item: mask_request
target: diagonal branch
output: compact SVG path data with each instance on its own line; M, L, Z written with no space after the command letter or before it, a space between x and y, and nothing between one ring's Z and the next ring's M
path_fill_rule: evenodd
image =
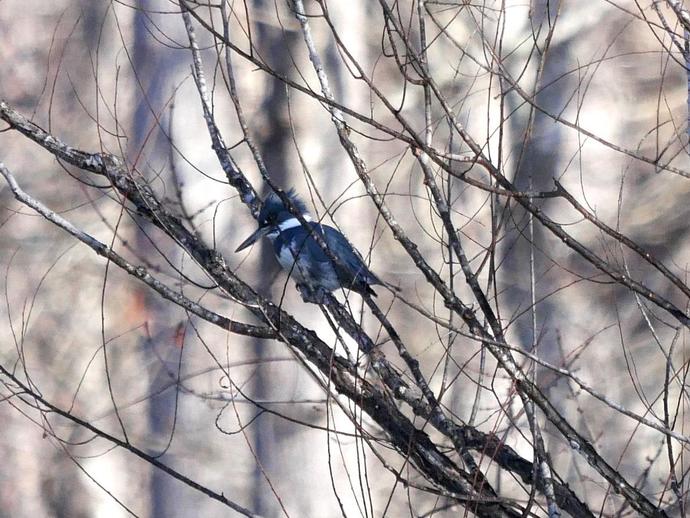
M0 102L0 117L59 158L86 171L107 177L117 191L135 206L136 210L178 243L216 283L219 288L248 309L275 332L277 338L287 344L311 363L325 376L329 378L334 389L362 408L387 435L394 447L431 481L453 494L460 501L470 501L479 516L518 517L510 504L481 489L476 489L473 475L462 470L436 446L425 432L416 428L400 410L384 388L359 377L353 364L335 353L314 331L305 328L289 314L257 294L228 268L220 253L208 248L159 202L155 194L143 180L132 178L118 159L106 153L88 154L65 145L14 111L4 102Z

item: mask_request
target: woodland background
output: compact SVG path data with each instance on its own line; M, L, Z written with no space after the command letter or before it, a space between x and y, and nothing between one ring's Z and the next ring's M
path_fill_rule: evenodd
M339 227L385 282L376 299L441 405L445 418L507 445L530 466L536 457L582 502L579 507L528 481L494 451L458 448L403 398L390 391L390 409L396 408L460 470L483 473L501 511L465 500L418 463L362 405L333 388L335 382L289 339L257 338L222 329L160 295L16 199L5 181L0 181L0 423L0 517L215 517L235 515L229 506L166 473L155 460L259 516L558 516L687 515L688 427L688 234L690 179L688 152L688 49L681 1L460 1L236 2L186 3L203 64L209 112L205 119L188 35L178 1L3 0L0 5L0 97L9 107L75 149L118 156L132 177L149 186L163 206L224 258L229 271L292 316L355 366L355 375L383 387L374 357L363 353L333 315L303 301L264 243L238 255L233 249L257 227L243 190L230 185L209 137L208 120L218 125L232 160L262 198L271 191L251 150L260 153L273 186L297 189L315 216ZM0 134L0 160L27 194L180 294L223 316L273 329L275 321L258 317L251 302L220 288L201 262L104 177L75 166L5 123ZM591 457L498 361L490 346L512 355L520 369L558 413L633 490L627 492L593 466ZM418 381L378 320L359 296L335 293L410 386ZM465 309L453 309L395 236L391 218ZM306 22L337 107L345 108L340 136L304 39ZM147 454L145 459L46 406L45 401ZM385 215L342 141L353 143L390 218ZM231 92L234 83L247 128L245 140ZM557 234L540 216L552 221L570 237ZM533 477L548 475L537 461ZM468 323L471 312L484 334Z

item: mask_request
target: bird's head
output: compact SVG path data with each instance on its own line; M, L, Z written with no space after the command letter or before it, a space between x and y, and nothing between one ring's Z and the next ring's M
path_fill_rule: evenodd
M274 239L282 231L299 225L299 221L288 209L280 198L276 193L271 193L264 202L258 218L259 228L244 241L239 245L235 252L243 250L253 244L261 238L265 236ZM296 209L305 220L310 221L311 219L304 203L298 196L292 188L286 193L294 209Z

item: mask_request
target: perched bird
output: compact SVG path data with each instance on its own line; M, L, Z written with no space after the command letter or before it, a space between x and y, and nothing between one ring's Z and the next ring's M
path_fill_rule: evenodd
M361 294L376 296L370 285L383 284L366 266L361 256L340 232L334 228L313 221L304 204L291 189L287 194L293 206L306 222L307 228L291 213L282 201L275 193L271 193L264 202L258 218L259 228L237 247L236 252L243 250L265 236L272 242L275 254L280 264L295 280L305 302L321 303L324 293L341 288L352 290ZM332 261L311 233L320 235L331 254L338 261Z

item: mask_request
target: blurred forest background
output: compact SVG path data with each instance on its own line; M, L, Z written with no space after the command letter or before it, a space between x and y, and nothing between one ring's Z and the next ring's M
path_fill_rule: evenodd
M161 295L16 199L7 182L0 179L0 459L0 517L185 517L256 516L687 516L688 486L688 316L689 200L687 12L679 0L547 1L304 1L186 2L187 27L177 0L3 0L0 4L0 98L7 103L0 135L0 161L27 194L185 298L232 320L261 326L272 339L228 331ZM237 255L234 250L256 227L246 186L229 185L225 150L262 199L273 186L297 189L315 217L341 229L387 286L376 287L376 304L397 333L396 339L358 294L334 293L377 346L377 354L364 354L334 309L304 303L265 242ZM20 114L74 149L117 156L138 185L148 185L161 204L204 244L224 256L228 273L254 288L258 299L221 286L209 265L108 179L14 130L8 109ZM355 389L384 395L387 411L412 427L409 452L396 437L390 420L341 389L342 378L324 369L264 311L270 299L331 349L333 362L356 378ZM404 382L420 391L418 408L382 376L381 356ZM414 451L416 442L449 464L425 464ZM212 149L209 121L221 131L227 149ZM455 429L477 438L477 443L461 445ZM433 398L414 370L416 360ZM199 53L190 52L190 25ZM202 110L203 84L209 112Z

